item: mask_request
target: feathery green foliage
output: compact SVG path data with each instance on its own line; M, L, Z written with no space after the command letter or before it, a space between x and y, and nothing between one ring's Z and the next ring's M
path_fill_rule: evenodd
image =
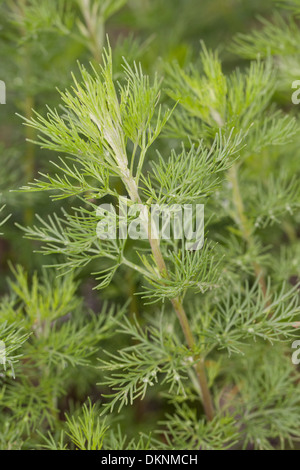
M5 227L13 237L22 230L38 265L43 253L48 267L32 272L12 261L7 294L0 299L0 351L1 383L0 448L67 450L167 450L284 449L298 445L300 404L298 389L299 370L292 360L291 344L299 335L299 214L298 121L290 105L291 75L286 72L288 64L294 64L293 73L299 71L297 50L299 1L278 2L286 8L283 17L276 13L273 20L261 20L262 27L238 35L229 48L251 62L235 68L202 41L197 58L192 48L166 41L161 62L154 61L156 38L119 41L113 33L104 48L105 34L110 22L127 16L149 30L160 2L139 2L122 0L55 2L31 0L28 4L8 2L10 31L21 31L20 56L26 59L27 78L39 80L28 71L39 51L49 45L48 55L58 68L57 42L72 51L66 70L79 57L77 69L63 79L50 75L48 84L40 87L44 94L55 83L61 91L47 100L24 89L26 105L17 105L27 139L26 158L18 171L3 173L0 184L9 213L13 200L35 201L36 223L30 210L23 219L14 213L17 230L8 223ZM204 205L204 240L190 242L187 232L176 238L174 224L168 236L156 237L158 229L148 222L154 205L176 212L179 206ZM104 237L100 229L109 215L116 224L114 237ZM120 237L121 230L129 231L135 222L145 237ZM20 159L20 153L6 150L5 144L0 154ZM9 194L9 176L22 188ZM147 49L140 65L137 56ZM192 213L190 220L195 227L197 217ZM124 228L124 207L129 214ZM205 10L214 2L203 2ZM41 158L37 165L35 151Z

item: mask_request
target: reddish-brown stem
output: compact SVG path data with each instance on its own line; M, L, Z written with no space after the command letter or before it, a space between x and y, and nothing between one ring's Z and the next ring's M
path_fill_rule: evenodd
M207 380L205 368L204 359L194 354L195 368L204 408L207 419L211 421L214 416L214 411L213 404ZM191 351L194 352L196 344L188 319L181 300L177 297L170 300L178 318L187 344ZM158 238L151 238L151 230L148 230L149 238L152 254L160 274L162 278L168 279L169 275L165 261L162 255ZM141 201L136 183L134 177L126 175L123 179L125 185L132 201L141 204Z

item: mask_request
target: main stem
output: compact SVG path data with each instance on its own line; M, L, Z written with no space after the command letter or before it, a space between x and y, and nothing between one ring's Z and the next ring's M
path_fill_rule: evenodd
M203 404L206 416L209 421L213 420L214 414L214 410L211 396L207 380L205 368L204 359L195 354L194 358L195 364L195 369L202 397ZM192 352L195 350L196 343L185 311L181 300L177 297L170 300L179 320L183 332L188 346ZM159 271L162 278L168 279L169 276L165 261L162 255L158 239L150 237L152 232L148 231L149 237L149 242L151 247L152 253ZM123 180L132 201L141 204L141 200L139 196L138 188L134 177L128 174L124 176Z
M92 53L94 59L99 65L102 60L102 53L105 37L105 24L104 19L102 16L98 18L98 22L96 22L93 13L92 9L89 9L90 5L84 1L80 1L80 6L87 30L89 35L90 43L90 49Z
M32 142L35 137L35 130L31 127L28 126L26 130L26 146L24 158L25 164L25 174L26 182L33 180L35 171L35 146ZM23 59L23 69L25 77L25 83L30 83L30 78L32 71L31 56L30 49L25 40ZM27 120L31 120L33 116L34 98L27 90L23 109ZM24 217L26 225L30 225L33 218L33 212L31 207L27 207L25 211ZM17 10L20 17L25 18L25 10L27 6L27 0L23 0L21 1ZM26 29L22 26L19 31L23 39L26 35Z

